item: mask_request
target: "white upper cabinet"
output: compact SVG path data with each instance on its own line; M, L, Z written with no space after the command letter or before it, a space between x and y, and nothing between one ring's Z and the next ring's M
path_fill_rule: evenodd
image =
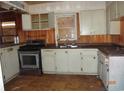
M54 28L55 26L55 21L54 12L50 12L48 15L48 24L50 28Z
M106 29L108 35L110 32L110 7L106 6Z
M115 20L119 20L120 17L124 16L124 9L123 11L124 7L124 1L114 1L110 3L107 7L111 8L110 9L110 19L111 21Z
M118 8L118 13L119 17L124 16L124 1L119 1L117 2Z
M92 24L92 32L93 30L92 34L95 35L99 35L106 34L106 22L105 18L106 20L105 10L94 10L93 12L92 21L93 19Z
M96 10L90 10L80 11L80 34L83 35L99 35L106 34L106 22L105 18L106 20L105 11L104 9L98 9Z
M115 1L110 3L109 3L106 8L106 22L107 30L107 34L116 35L120 34L120 25L119 16L120 18L123 14L124 13L121 8L123 7L122 4L123 4L124 6L123 1L121 5L120 3L122 2L117 2Z
M54 17L54 13L52 11L51 13L41 14L31 14L33 15L26 14L22 14L22 28L24 31L37 30L46 29L50 28L54 28L55 26L54 20L55 21Z
M118 18L117 3L118 2L114 1L109 5L110 9L110 20L114 20Z
M120 21L111 21L110 24L110 30L109 34L120 34Z
M90 35L91 33L92 19L92 15L91 17L92 13L91 11L81 11L80 14L80 34L83 35Z
M22 14L22 29L25 30L31 30L32 29L31 24L31 16L27 14Z

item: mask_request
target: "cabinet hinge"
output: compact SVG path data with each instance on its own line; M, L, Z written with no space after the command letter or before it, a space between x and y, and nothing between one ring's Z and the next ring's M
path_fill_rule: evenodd
M109 69L107 69L107 72L109 72Z
M107 88L108 90L108 85L106 86Z
M65 53L68 53L68 51L65 51Z
M5 74L3 77L5 81Z
M81 68L81 71L83 71L83 68Z
M56 51L54 54L56 55Z
M93 58L94 59L96 59L95 55Z
M80 58L83 60L83 57Z
M82 55L82 53L79 54Z
M54 68L57 70L57 67Z

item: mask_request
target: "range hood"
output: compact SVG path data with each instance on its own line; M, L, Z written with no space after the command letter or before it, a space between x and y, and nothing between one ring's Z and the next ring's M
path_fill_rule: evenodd
M7 11L16 11L17 10L21 12L22 13L28 13L26 9L26 4L22 1L1 1L0 3L0 7L4 9L3 11L0 11L1 12L5 12L5 9Z

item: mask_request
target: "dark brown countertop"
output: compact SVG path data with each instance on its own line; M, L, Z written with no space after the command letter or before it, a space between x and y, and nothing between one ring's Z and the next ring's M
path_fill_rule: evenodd
M124 50L123 46L117 45L118 44L107 43L103 43L97 44L99 43L92 44L88 44L84 43L86 44L78 44L78 47L74 48L67 47L65 48L61 48L58 46L52 45L48 45L45 47L43 48L46 49L78 49L89 48L93 48L91 49L95 48L93 49L98 49L106 55L109 56L124 56Z
M85 49L83 48L87 49L86 48L90 49L90 48L94 49L98 49L106 55L111 56L124 56L124 46L116 45L118 44L108 43L96 43L92 44L86 43L82 43L84 44L77 44L78 47L74 48L67 47L65 48L60 48L59 46L53 45L48 45L42 49ZM26 43L21 43L17 44L4 44L0 45L0 48L4 48L18 45L23 45Z
M13 46L22 45L26 43L20 43L18 44L0 44L0 48L4 48Z
M111 48L105 47L104 48L100 48L98 49L106 55L109 56L124 56L124 48L117 48L119 47Z

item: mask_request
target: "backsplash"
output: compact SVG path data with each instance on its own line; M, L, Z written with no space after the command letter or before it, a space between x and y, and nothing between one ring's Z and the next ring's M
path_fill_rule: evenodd
M27 42L25 41L30 39L33 40L38 39L47 40L45 41L49 44L54 44L55 43L54 34L54 29L51 29L47 30L41 30L27 31L19 31L18 33L20 40L20 42Z

